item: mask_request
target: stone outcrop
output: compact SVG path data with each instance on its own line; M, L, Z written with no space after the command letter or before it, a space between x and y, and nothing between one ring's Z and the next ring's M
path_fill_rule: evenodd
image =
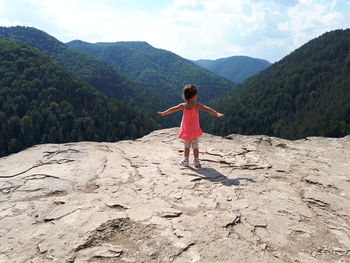
M336 139L332 138L311 137L303 140L291 141L264 136L249 136L231 135L223 138L206 134L200 139L200 156L202 168L182 167L178 165L182 155L182 144L177 138L178 129L174 128L154 132L138 140L109 143L82 142L76 143L38 145L18 153L0 159L0 262L30 262L34 263L51 262L182 262L318 262L350 262L350 136Z

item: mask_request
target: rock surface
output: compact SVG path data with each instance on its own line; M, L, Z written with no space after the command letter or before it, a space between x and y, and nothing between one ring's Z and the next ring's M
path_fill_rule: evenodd
M340 139L312 137L303 140L291 141L263 136L247 136L233 135L223 138L206 134L200 139L200 155L202 169L186 168L178 166L182 153L182 144L177 138L178 129L174 128L154 132L138 140L113 143L98 143L88 142L39 145L0 160L0 262L30 262L34 263L51 262L216 262L350 262L350 135Z

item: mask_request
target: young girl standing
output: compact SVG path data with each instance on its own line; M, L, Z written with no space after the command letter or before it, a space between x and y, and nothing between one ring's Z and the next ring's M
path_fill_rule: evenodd
M189 166L189 158L190 148L194 149L193 150L194 160L194 166L198 169L200 167L199 156L199 152L198 137L202 135L202 131L200 127L198 110L202 110L207 112L217 117L222 117L225 115L216 111L200 103L196 103L197 95L197 89L195 85L190 84L183 87L183 97L186 102L170 108L168 110L161 112L156 112L161 116L173 113L178 111L183 110L183 114L180 129L179 138L183 139L184 143L184 158L180 164L184 166Z

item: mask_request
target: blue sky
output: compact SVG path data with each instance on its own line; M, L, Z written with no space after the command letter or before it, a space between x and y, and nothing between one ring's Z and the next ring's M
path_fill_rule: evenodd
M36 27L52 35L63 42L79 39L90 42L113 41L145 41L158 48L166 49L186 58L193 59L213 59L237 55L243 55L266 59L272 62L279 60L308 41L330 30L350 27L350 0L195 0L56 0L0 0L0 25L4 26L23 25Z

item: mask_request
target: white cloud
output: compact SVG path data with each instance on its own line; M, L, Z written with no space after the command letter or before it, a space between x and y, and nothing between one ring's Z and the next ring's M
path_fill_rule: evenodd
M294 49L312 38L332 29L338 28L342 24L344 16L339 12L333 11L333 8L336 2L324 1L300 0L298 4L292 7L288 11L288 20L284 22L278 24L278 28L282 31L286 32L290 34L290 39L293 43Z
M272 61L278 60L311 39L330 30L340 28L349 23L339 9L335 10L340 1L331 1L321 0L317 1L311 0L294 0L286 1L266 0L262 1L252 0L239 0L235 1L227 0L204 0L190 1L176 0L164 13L172 27L176 27L174 41L183 41L182 45L178 44L176 51L185 56L195 58L212 58L243 54L268 59ZM197 45L195 41L186 41L190 38L201 44Z
M0 18L0 26L10 27L12 26L23 25L20 21L12 20L4 19Z
M150 40L154 34L151 31L158 26L157 19L153 14L140 10L132 12L128 12L124 10L119 10L115 8L110 8L106 5L96 5L96 2L90 1L77 0L73 1L69 0L60 0L62 1L48 0L44 1L38 0L29 0L37 6L38 14L46 23L60 31L60 36L55 36L62 41L68 41L74 39L79 39L92 42L105 41L113 41Z
M123 12L101 5L97 8L88 1L78 0L74 1L64 0L59 1L49 0L45 1L35 0L28 0L36 6L40 17L52 27L56 27L60 34L57 38L63 41L68 41L74 39L80 39L93 42L102 41L139 40L146 41L157 47L167 49L187 58L216 58L220 55L225 56L244 53L248 54L239 42L241 38L251 38L256 31L262 30L264 26L264 15L259 12L259 5L250 6L251 1L209 0L174 0L172 4L161 13L155 14L141 10L133 13ZM232 39L239 40L236 44Z
M195 58L217 58L219 53L222 56L228 56L245 53L245 46L241 45L253 45L250 43L239 39L248 39L253 35L266 27L265 19L267 10L265 8L261 13L261 6L250 1L237 0L237 1L226 0L208 1L210 0L194 1L189 2L176 0L168 9L164 11L164 16L174 30L173 31L175 41L178 42L178 52L186 57Z
M61 1L48 0L44 1L36 0L30 0L37 5L39 14L43 20L45 20L48 25L53 25L67 34L63 37L71 37L75 35L78 38L89 38L93 35L103 35L104 25L108 25L110 17L109 14L104 13L97 10L90 9L88 5L78 1L61 0Z
M248 55L275 61L287 54L307 41L329 30L350 26L350 21L346 14L350 9L348 3L340 0L285 0L281 1L277 0L174 0L163 10L147 8L147 12L134 5L134 9L123 8L114 1L55 0L20 0L10 1L0 0L0 23L4 25L25 24L35 26L51 34L62 41L77 39L93 42L102 41L131 41L136 40L149 42L153 46L169 50L189 59L210 58L215 58L236 55ZM17 11L15 1L23 3L30 3L30 14L19 15L14 19L6 16L6 11L1 12L1 7L12 4L12 10ZM29 17L37 20L24 20ZM23 8L21 12L27 11Z

